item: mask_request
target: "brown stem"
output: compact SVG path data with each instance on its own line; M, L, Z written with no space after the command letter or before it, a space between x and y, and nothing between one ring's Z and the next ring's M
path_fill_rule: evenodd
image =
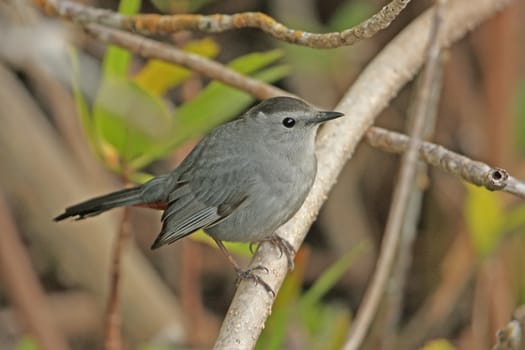
M119 350L123 349L121 330L120 297L121 263L122 257L125 245L128 241L130 236L129 210L126 206L123 210L123 215L112 253L112 261L110 275L110 284L108 301L105 322L105 350Z

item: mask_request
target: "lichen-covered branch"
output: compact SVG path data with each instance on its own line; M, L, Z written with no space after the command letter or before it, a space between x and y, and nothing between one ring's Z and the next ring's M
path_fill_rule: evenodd
M167 34L182 30L188 30L214 33L243 28L257 28L277 39L287 42L319 49L328 49L351 45L361 40L372 37L377 32L388 27L411 0L393 0L370 18L352 28L343 31L320 34L307 32L288 28L271 17L263 13L257 12L248 12L229 15L224 14L204 15L184 14L174 15L143 14L127 16L107 10L95 8L71 1L57 0L35 0L35 2L49 13L84 23L97 23L107 26L147 35Z

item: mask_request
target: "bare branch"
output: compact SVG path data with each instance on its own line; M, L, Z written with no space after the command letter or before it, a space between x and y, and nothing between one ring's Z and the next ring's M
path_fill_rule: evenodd
M466 181L476 185L484 187L489 190L500 190L525 198L525 183L509 175L507 171L503 169L490 166L482 162L476 161L447 149L442 146L428 142L422 142L419 152L422 159L429 164L461 178ZM410 139L405 135L380 128L374 127L369 130L366 135L367 142L372 146L387 152L396 153L402 153L406 151Z
M112 252L112 261L110 273L109 294L106 308L105 323L105 350L119 350L123 349L122 335L121 330L121 317L120 298L122 257L126 244L130 238L129 207L124 207L119 229L115 240Z
M372 37L377 32L388 27L391 23L407 5L411 0L393 0L371 17L353 28L342 31L322 34L312 33L288 28L267 15L259 12L247 12L230 15L218 14L208 16L188 14L174 15L143 14L129 16L123 15L107 10L94 8L70 1L56 0L35 0L35 2L49 13L84 23L97 23L118 29L122 29L146 35L157 34L167 34L182 30L189 30L214 33L243 28L257 28L277 39L287 42L319 49L328 49L352 45L361 40Z
M399 324L401 320L406 283L412 261L414 244L418 231L418 226L424 192L427 186L416 180L412 182L401 229L401 235L395 260L385 293L384 307L381 312L384 324L384 332L381 341L382 350L397 349L398 343ZM426 125L421 136L422 140L431 138L435 129L442 86L443 62L441 55L438 61L435 74L430 85L425 86L422 74L415 86L415 97L408 108L408 124L414 119L413 113L419 104L425 103L427 107ZM417 164L414 179L428 178L428 165L420 159ZM420 99L425 96L429 99L425 102ZM424 90L428 88L428 93Z
M346 342L342 349L349 350L357 350L361 345L366 335L386 288L387 283L393 267L401 236L401 230L417 168L418 154L422 137L429 113L427 111L431 89L439 64L439 54L441 46L441 37L443 30L442 24L445 1L439 1L434 12L430 30L428 50L426 54L427 60L422 76L420 89L414 114L414 119L407 150L402 159L398 182L395 188L383 239L381 246L381 250L374 274L351 328Z

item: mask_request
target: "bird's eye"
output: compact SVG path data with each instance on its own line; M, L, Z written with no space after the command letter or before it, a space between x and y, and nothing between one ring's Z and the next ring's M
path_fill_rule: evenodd
M295 124L295 119L288 117L284 119L283 119L282 123L285 127L290 128L292 128Z

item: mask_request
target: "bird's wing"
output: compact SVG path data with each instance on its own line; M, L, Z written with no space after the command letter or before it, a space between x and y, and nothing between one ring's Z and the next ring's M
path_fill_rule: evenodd
M169 196L169 201L166 209L162 217L163 226L161 232L151 248L157 248L165 244L169 244L192 233L197 230L211 226L226 218L248 200L249 188L253 182L253 171L249 171L250 166L240 166L230 157L222 158L221 160L213 159L209 161L206 167L196 167L197 171L190 169L179 177L179 185ZM231 166L231 161L235 166Z

